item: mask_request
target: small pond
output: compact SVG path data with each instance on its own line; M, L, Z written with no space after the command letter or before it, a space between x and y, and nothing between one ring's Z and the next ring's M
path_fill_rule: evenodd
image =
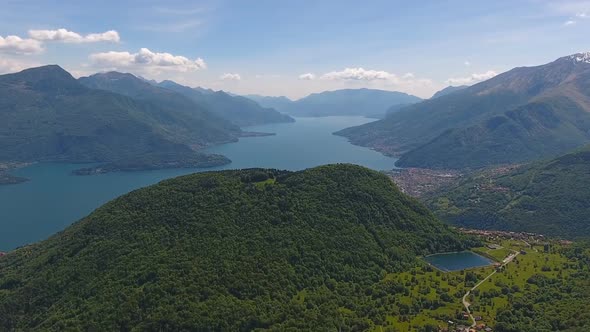
M495 262L490 259L470 251L466 251L462 252L444 253L431 255L424 258L424 259L433 266L445 272L457 271L471 268L487 266L494 264Z

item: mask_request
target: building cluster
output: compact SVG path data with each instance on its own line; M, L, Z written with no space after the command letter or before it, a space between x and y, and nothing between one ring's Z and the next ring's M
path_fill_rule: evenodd
M388 171L386 173L396 184L402 192L414 197L420 197L425 194L436 190L442 186L451 183L463 175L458 172L450 170L436 170L416 168L408 168Z
M546 240L545 235L527 232L499 231L501 230L484 230L461 228L456 229L464 234L477 235L491 242L495 242L501 240L518 240L523 241L527 243L534 243L545 242ZM495 247L490 247L490 249L498 249Z

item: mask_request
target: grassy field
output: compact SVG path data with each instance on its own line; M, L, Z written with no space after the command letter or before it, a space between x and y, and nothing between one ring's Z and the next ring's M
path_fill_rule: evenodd
M469 318L463 318L464 308L461 300L463 295L479 281L483 279L494 271L495 266L445 273L425 265L408 272L386 275L385 280L400 282L410 289L409 294L397 294L396 304L402 308L399 315L388 316L384 326L374 326L373 331L416 331L428 326L448 327L451 320L454 325L471 325ZM543 246L530 247L522 241L510 240L502 240L500 249L490 249L486 247L474 248L474 251L482 253L500 262L513 251L521 252L514 260L482 284L469 296L470 308L475 317L482 318L476 323L494 327L496 312L514 299L524 296L536 286L526 282L533 274L541 274L551 277L565 276L574 271L570 269L567 258L558 253L559 247L556 243L546 253ZM433 301L432 309L413 309L423 307L424 301Z

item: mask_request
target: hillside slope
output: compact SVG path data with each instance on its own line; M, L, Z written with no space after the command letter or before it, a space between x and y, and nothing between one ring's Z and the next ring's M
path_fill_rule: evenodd
M547 157L590 142L589 128L590 116L590 64L578 53L541 66L516 68L486 81L453 93L412 105L382 120L356 127L344 129L336 134L348 137L355 144L373 147L387 154L401 155L399 166L458 168L475 167Z
M462 85L458 86L449 86L441 90L436 92L430 99L432 99L444 96L464 89L469 87L466 85Z
M115 72L109 72L105 73L100 73L87 77L83 77L79 79L80 83L90 88L109 91L127 96L139 100L148 102L171 113L181 114L187 117L191 120L190 124L194 131L199 134L207 137L210 140L215 142L217 133L213 131L224 132L229 132L235 135L239 135L240 130L237 126L217 115L209 108L203 105L196 104L188 98L176 92L153 85L131 74Z
M380 283L387 271L400 271L417 264L416 256L439 251L460 250L466 246L462 238L441 223L420 203L402 194L385 175L354 165L329 165L298 172L255 169L194 174L164 181L159 184L135 191L110 202L79 222L47 240L15 251L0 259L0 329L45 330L178 330L327 329L364 330L383 318L387 309L380 306L371 292L404 291L404 286Z
M47 66L25 70L19 73L0 76L0 161L62 161L85 162L109 161L136 155L158 152L191 153L193 148L221 142L235 140L235 135L228 130L204 122L190 114L170 110L153 103L133 99L122 95L104 91L90 89L82 85L69 74L58 66Z
M590 195L590 146L589 146L554 159L525 166L507 172L487 171L467 178L456 185L439 191L427 199L428 204L439 217L457 225L475 228L496 229L533 232L549 235L573 238L590 236L590 205L587 200Z
M273 123L294 122L294 119L271 108L263 107L254 101L245 97L239 96L233 96L222 91L210 92L204 92L198 89L194 89L186 86L180 85L172 81L163 81L157 85L183 95L198 104L208 108L215 114L241 127Z

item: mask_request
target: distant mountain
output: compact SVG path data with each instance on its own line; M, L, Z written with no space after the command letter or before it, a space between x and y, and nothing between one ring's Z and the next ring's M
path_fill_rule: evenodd
M543 66L516 68L486 81L450 94L407 107L383 120L343 130L336 134L348 137L355 144L369 146L391 155L402 155L397 165L407 167L458 168L470 168L498 164L521 162L555 155L590 142L590 66L588 54L578 54L561 58Z
M254 101L244 97L231 95L222 91L217 91L207 90L200 88L192 88L178 84L170 80L161 82L158 86L164 88L174 91L185 96L194 102L207 108L217 115L239 126L250 126L270 123L293 122L292 118L271 108L266 108L261 106Z
M256 102L263 107L271 108L275 109L279 111L286 111L290 105L294 101L284 96L278 96L276 97L272 96L250 95L243 96Z
M183 95L165 88L153 85L129 73L108 72L106 73L100 73L87 77L80 77L79 82L88 87L94 89L99 89L109 91L128 96L137 100L147 101L171 112L180 113L188 115L196 120L194 129L197 129L200 124L217 128L220 130L240 133L239 127L217 115L211 108L196 103L189 98Z
M572 238L590 236L590 206L587 201L590 196L590 146L589 146L554 159L523 166L513 170L509 168L481 172L469 177L454 185L440 190L427 199L428 203L438 216L454 224L474 228L497 229L534 232L548 235Z
M212 117L207 113L183 112L145 100L140 100L107 91L91 89L83 85L59 66L46 66L24 70L16 74L0 75L0 161L62 161L87 162L108 161L156 152L193 153L193 148L235 140L238 133L234 133L231 126Z
M417 255L465 249L469 244L463 237L440 222L419 202L401 193L385 175L354 165L329 165L298 172L258 169L200 173L164 181L156 185L134 191L104 205L85 218L45 241L18 249L0 258L0 325L3 330L40 330L129 331L142 330L249 331L253 330L330 331L342 326L344 330L363 330L382 323L391 309L381 304L389 292L410 293L403 283L385 280L387 273L405 271L420 264Z
M466 85L463 85L459 86L449 86L435 93L431 98L432 99L436 98L453 93L464 89L469 87Z
M285 112L294 116L310 117L355 115L358 116L375 116L380 114L384 114L393 106L404 104L412 104L422 100L417 97L399 92L369 89L343 89L345 90L328 91L320 93L315 93L295 101L291 102L285 97L250 97L267 105L274 104L279 111Z

